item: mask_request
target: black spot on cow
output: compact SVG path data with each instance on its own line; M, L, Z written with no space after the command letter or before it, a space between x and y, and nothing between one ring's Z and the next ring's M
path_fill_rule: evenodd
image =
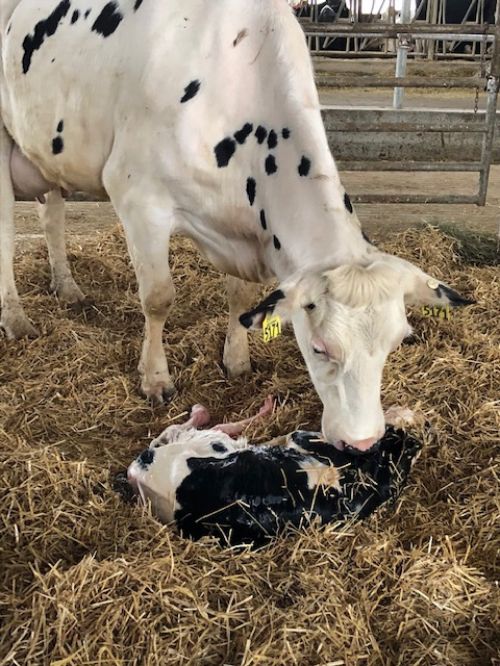
M56 59L54 58L52 58L51 61L51 63L54 63Z
M214 452L221 453L226 453L227 451L227 447L223 444L220 442L214 442L210 444Z
M248 178L247 181L246 186L246 190L249 202L251 206L254 204L256 193L256 183L255 179L251 178Z
M276 250L280 250L281 248L281 244L279 240L276 235L273 235L273 243Z
M84 14L84 17L86 20L89 16L91 12L91 9L87 9Z
M6 32L7 36L10 32L12 27L12 25L10 22L7 28Z
M134 11L137 11L140 7L142 4L143 0L136 0L134 6Z
M344 197L344 204L349 213L353 213L353 207L349 196L347 192L345 192Z
M273 155L268 155L268 156L265 161L265 169L267 174L270 175L274 174L278 169L275 158Z
M214 149L215 154L217 161L218 168L227 167L236 150L237 145L235 141L231 138L227 137L217 144Z
M22 61L23 73L27 74L31 65L34 52L40 49L46 38L54 35L58 28L62 19L66 16L69 11L71 5L70 0L62 0L55 8L47 18L39 22L35 25L33 33L28 35L24 38L22 46L24 52Z
M184 94L180 101L181 103L185 103L194 97L198 92L200 88L201 84L199 80L193 80L186 86L184 90Z
M155 456L155 449L147 449L141 453L137 459L137 461L142 469L146 469L150 465L151 465L154 460Z
M267 230L267 224L266 215L264 210L261 210L260 213L260 222L263 229L263 230Z
M71 20L71 24L73 24L77 22L80 16L80 14L79 10L75 10L72 15Z
M289 128L283 128L282 131L282 138L286 140L290 138L291 132Z
M233 41L233 47L235 47L248 35L248 31L247 29L243 29L241 30L240 30L236 37Z
M59 133L63 132L64 126L64 120L61 119L58 124L56 130L57 128L57 132Z
M271 130L269 133L268 138L268 146L269 150L272 150L276 148L278 144L278 137L275 131Z
M103 8L92 26L91 30L101 35L106 38L114 33L123 19L123 16L120 12L116 2L108 2Z
M58 136L52 139L52 154L57 155L63 152L64 147L64 143L62 138Z
M298 167L298 172L301 177L306 177L309 173L311 166L311 162L307 157L303 156L300 163Z
M234 134L234 137L240 145L244 144L249 135L253 132L253 125L250 123L246 123L243 127Z
M259 144L262 144L265 140L267 136L267 131L264 126L259 125L256 130L255 132L255 136Z

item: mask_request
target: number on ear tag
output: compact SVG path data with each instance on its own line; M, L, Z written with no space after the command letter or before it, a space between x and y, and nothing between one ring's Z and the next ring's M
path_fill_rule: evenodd
M281 318L277 315L272 316L266 316L263 322L262 326L263 338L264 342L268 343L281 335Z
M422 312L423 316L428 317L432 317L447 320L451 320L451 310L448 305L444 306L439 306L422 306Z

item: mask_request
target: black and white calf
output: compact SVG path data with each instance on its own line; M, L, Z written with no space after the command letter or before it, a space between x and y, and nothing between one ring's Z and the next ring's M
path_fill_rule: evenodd
M217 536L233 544L251 543L259 546L282 532L287 526L300 527L315 519L324 524L347 519L363 519L385 502L398 496L405 484L411 467L421 448L420 443L402 431L389 426L379 445L368 454L360 455L353 451L341 451L323 441L318 433L298 431L264 446L252 446L245 437L232 438L240 433L250 420L216 426L207 430L196 430L209 422L207 409L198 405L193 408L191 418L186 424L169 426L128 468L128 482L143 502L150 502L154 515L165 523L173 522L184 535L197 539L205 535ZM260 412L261 416L269 412L271 406L269 401Z

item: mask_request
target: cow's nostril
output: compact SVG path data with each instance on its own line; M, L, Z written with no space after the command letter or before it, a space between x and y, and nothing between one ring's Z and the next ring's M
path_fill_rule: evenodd
M138 458L138 461L141 466L141 467L145 468L149 466L153 461L155 456L155 450L153 449L147 449L141 453Z
M356 441L346 445L347 450L353 453L359 454L366 453L372 453L377 451L379 447L380 443L379 438L372 437L367 439Z

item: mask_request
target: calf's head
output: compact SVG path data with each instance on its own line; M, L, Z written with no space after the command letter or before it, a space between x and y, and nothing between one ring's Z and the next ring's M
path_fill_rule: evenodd
M449 287L432 278L412 264L401 259L380 253L377 259L364 265L345 265L334 269L303 273L294 276L285 282L253 310L241 316L240 321L245 328L260 329L267 314L279 315L283 323L292 322L300 349L317 392L323 403L322 430L324 438L341 448L347 446L360 451L367 451L381 438L385 430L384 416L381 403L381 383L384 364L390 352L396 349L411 330L406 317L405 306L413 304L435 304L455 306L471 303Z

